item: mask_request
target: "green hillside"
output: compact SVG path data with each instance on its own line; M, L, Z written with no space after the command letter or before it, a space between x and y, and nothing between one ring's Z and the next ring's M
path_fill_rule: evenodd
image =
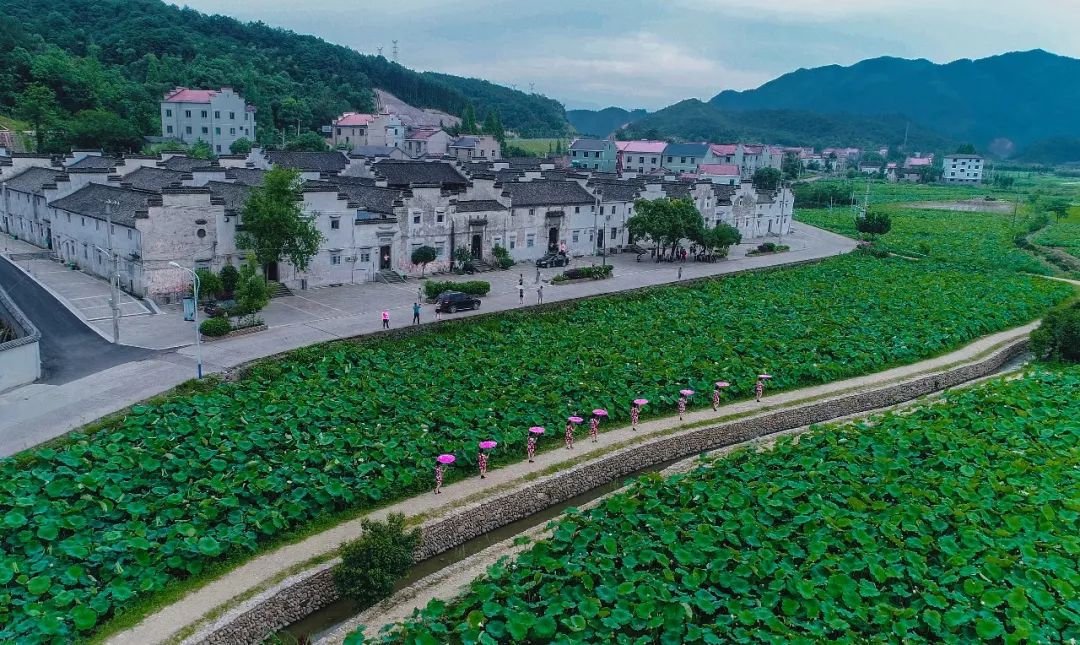
M99 144L113 148L126 148L142 134L158 134L158 101L165 90L178 85L201 87L233 86L258 108L258 124L264 137L287 124L315 130L343 111L372 109L372 88L382 88L411 104L460 115L471 99L481 119L489 110L497 110L505 127L531 136L560 135L569 129L562 106L556 101L483 82L438 74L420 74L379 56L364 55L346 47L260 23L244 23L228 17L207 15L154 0L0 0L0 114L15 115L20 94L34 82L48 87L58 98L52 146Z
M599 137L605 137L627 124L644 118L648 113L645 109L626 110L616 107L610 107L600 110L568 110L565 115L578 133Z

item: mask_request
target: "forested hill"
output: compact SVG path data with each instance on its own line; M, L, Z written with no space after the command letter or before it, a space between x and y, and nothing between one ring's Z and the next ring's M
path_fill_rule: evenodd
M164 91L175 86L208 87L232 86L257 107L260 130L269 136L271 128L300 120L302 127L319 128L343 111L372 109L372 88L381 88L418 107L429 107L460 115L471 100L480 119L490 110L497 110L505 127L528 136L563 134L569 129L561 103L488 83L446 75L420 74L378 56L367 55L312 37L258 23L244 23L228 17L207 15L154 0L0 0L0 114L14 114L21 94L32 84L42 84L56 93L59 120L78 121L71 128L84 134L99 128L130 128L126 135L158 132L158 102ZM94 111L77 120L71 118L83 111ZM471 94L481 84L483 91Z
M648 112L643 109L626 110L618 107L609 107L598 111L581 109L577 110L567 110L566 115L568 120L580 134L598 137L606 137L613 132L631 123L647 116Z

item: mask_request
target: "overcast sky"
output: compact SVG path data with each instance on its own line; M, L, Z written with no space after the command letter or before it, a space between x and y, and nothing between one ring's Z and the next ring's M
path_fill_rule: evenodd
M709 98L723 89L749 89L796 68L849 63L885 55L945 62L961 58L979 58L1009 51L1039 48L1080 58L1080 41L1072 32L1080 22L1080 2L1073 0L623 0L506 0L501 2L474 0L187 0L176 4L287 28L373 54L380 45L389 59L394 38L398 40L398 61L411 68L478 77L551 96L571 108L598 108L610 105L655 109L688 97Z

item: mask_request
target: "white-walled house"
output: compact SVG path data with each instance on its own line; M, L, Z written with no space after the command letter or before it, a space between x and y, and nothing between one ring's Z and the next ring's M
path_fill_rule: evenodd
M981 156L974 154L956 154L945 156L942 171L942 180L946 183L969 184L981 184L983 176L984 161Z
M229 154L232 143L241 138L255 141L255 108L229 87L223 87L217 90L178 87L166 93L160 104L160 113L163 137L178 139L189 146L200 140L209 144L214 154Z

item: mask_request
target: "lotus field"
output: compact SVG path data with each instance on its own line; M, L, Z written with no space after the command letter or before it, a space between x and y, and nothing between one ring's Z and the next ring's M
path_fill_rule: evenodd
M134 408L126 417L89 437L76 433L64 445L36 449L0 463L0 585L0 642L64 641L89 632L110 616L227 556L253 553L269 540L328 517L431 489L435 455L455 452L458 463L447 471L448 482L472 472L477 440L498 440L492 466L525 459L526 428L536 425L560 427L567 414L607 408L616 426L626 422L632 398L652 399L647 412L671 414L681 387L706 392L718 377L731 382L726 398L751 397L756 374L765 369L775 376L771 388L785 389L867 373L944 352L982 335L1026 323L1074 292L1069 285L1006 273L975 273L940 265L856 254L801 267L587 300L546 312L525 311L445 324L401 338L315 346L260 365L240 381Z
M1080 215L1073 215L1068 221L1053 222L1035 236L1033 241L1041 245L1058 247L1080 260Z
M1075 642L1080 633L1080 367L1053 372L1039 371L1019 380L1001 380L948 394L947 402L851 425L820 427L765 451L743 450L682 475L646 477L588 511L572 511L552 525L552 535L511 561L500 561L450 604L434 601L382 640L424 644L495 642L677 643L969 642Z
M1034 257L1015 246L1013 239L1022 223L1018 217L1015 224L1011 215L982 212L961 212L942 210L916 209L897 206L878 206L892 217L892 230L878 240L878 245L887 250L906 255L921 255L920 246L924 244L929 247L931 259L980 268L994 268L1049 275L1050 269ZM827 209L801 209L796 212L796 220L852 237L858 237L854 224L855 214L848 208L834 208L831 212Z

